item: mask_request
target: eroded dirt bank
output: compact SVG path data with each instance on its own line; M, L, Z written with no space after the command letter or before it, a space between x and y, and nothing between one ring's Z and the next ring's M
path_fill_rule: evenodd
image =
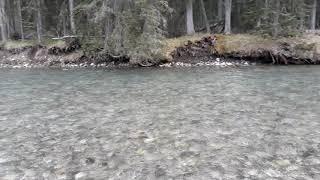
M27 46L16 48L2 48L0 51L0 67L19 68L28 68L51 67L90 67L88 66L96 67L119 66L125 66L129 65L129 58L120 56L118 57L112 56L108 54L101 51L97 51L93 53L85 53L81 47L80 42L76 39L72 40L66 40L51 46L44 46L38 45L34 46Z
M226 63L243 64L261 63L262 64L291 65L320 64L320 36L312 35L304 35L299 37L275 39L269 38L263 38L258 36L239 34L237 35L205 35L199 40L189 41L175 48L170 55L173 57L173 63L180 62L188 64L197 64L201 63L208 64L208 62L212 64L223 61Z
M176 66L228 66L247 65L259 63L264 64L303 65L301 64L320 64L320 36L312 35L304 35L299 37L275 39L269 38L263 38L258 36L241 34L235 35L212 35L198 34L194 36L188 36L172 39L167 39L163 51L163 55L166 59L147 62L143 62L139 64L131 64L129 57L123 56L113 56L100 50L86 54L77 40L67 40L62 43L51 46L25 46L17 48L2 48L0 51L0 67L19 68L50 67L108 67L131 66L163 66L167 67Z

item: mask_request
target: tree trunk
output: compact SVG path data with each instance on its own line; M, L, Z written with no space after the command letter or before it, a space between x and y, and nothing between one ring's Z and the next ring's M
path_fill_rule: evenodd
M105 14L106 12L106 18L107 16L105 23L105 29L103 30L105 30L104 34L105 32L104 49L107 50L108 50L109 45L108 44L108 43L110 39L110 37L113 31L113 20L112 15L108 12L106 10ZM114 5L112 6L114 13L118 7L117 0L113 0L114 1L110 1L112 2L110 3ZM104 9L107 9L109 0L105 0L103 6L107 7ZM118 17L115 17L116 20L118 20Z
M281 5L279 0L275 0L276 6L274 17L273 24L273 37L277 37L279 35L280 27L279 21L281 8Z
M190 35L194 34L195 32L194 28L193 15L193 0L187 0L186 7L186 16L187 34Z
M317 16L319 17L320 15L320 7L318 4L317 6ZM317 22L316 24L319 28L320 22L320 18L315 18L317 19Z
M234 12L236 18L234 26L237 27L237 31L240 32L242 28L242 24L241 20L242 10L243 3L242 0L237 0L235 4L236 4L236 9L235 7L236 12ZM256 0L256 3L260 1L258 0Z
M5 0L0 0L0 19L1 33L1 37L3 42L6 42L8 37L7 34L7 29L6 24L7 18L6 20L5 4Z
M302 33L305 29L305 24L306 12L306 8L303 6L299 7L299 8L297 13L299 17L299 29ZM295 5L294 2L293 5Z
M7 27L8 31L7 29L8 37L10 37L14 31L15 34L16 30L15 21L16 21L16 17L14 0L7 0L6 5L7 5L6 8L7 14L6 12L7 16Z
M311 23L311 28L310 26L311 30L315 30L316 28L316 22L317 8L317 0L314 0L314 2L312 8Z
M22 17L21 4L21 0L17 0L17 11L18 25L20 33L21 39L24 40L24 35L23 22Z
M225 32L226 34L230 34L231 32L231 20L232 4L232 0L225 0Z
M263 15L264 12L262 11L259 12L261 13L257 16L259 16L257 20L257 24L256 27L259 28L261 27ZM261 2L260 0L256 2L256 4L257 8L262 9L263 8L262 4L262 0Z
M42 41L42 22L41 18L42 20L41 7L41 0L36 0L37 4L36 3L37 7L37 14L36 18L37 30L37 35L38 43L41 43Z
M269 3L269 0L265 0L264 5L263 19L266 21L268 18Z
M63 16L62 19L62 24L63 32L63 36L67 36L68 32L67 34L67 20L65 16Z
M223 13L224 7L223 0L218 0L218 20L221 21L223 20Z
M76 29L74 17L74 0L69 0L69 6L70 16L70 20L71 32L74 34L76 34Z
M108 50L108 42L110 38L110 34L112 33L111 30L112 32L111 27L111 19L109 18L107 18L105 26L105 33L104 48L106 50Z
M207 34L208 33L212 32L211 31L210 26L206 12L205 6L203 0L200 0L200 3L204 19L206 27Z

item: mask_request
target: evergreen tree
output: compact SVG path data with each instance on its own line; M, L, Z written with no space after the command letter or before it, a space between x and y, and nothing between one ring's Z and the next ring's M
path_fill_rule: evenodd
M209 0L138 0L18 0L0 0L0 18L1 40L5 41L16 38L37 40L41 42L47 38L58 37L72 34L80 37L86 50L102 49L113 55L129 55L135 61L139 59L151 59L158 56L162 46L162 40L166 37L178 36L203 31L218 33L256 33L277 36L293 36L302 33L308 29L316 30L320 22L320 7L317 0L220 0L215 1Z

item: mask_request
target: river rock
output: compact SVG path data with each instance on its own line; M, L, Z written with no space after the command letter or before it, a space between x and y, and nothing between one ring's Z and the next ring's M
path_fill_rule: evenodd
M161 177L166 175L166 173L165 169L161 168L159 165L157 167L156 165L155 174L156 177Z
M0 177L0 179L7 180L14 180L18 179L18 176L13 174L10 174L3 177Z
M279 171L271 169L267 169L265 172L265 174L266 174L271 177L277 177L275 178L280 177L283 175L279 172Z
M83 172L79 172L81 173L77 173L75 176L75 180L85 180L87 178L87 174Z

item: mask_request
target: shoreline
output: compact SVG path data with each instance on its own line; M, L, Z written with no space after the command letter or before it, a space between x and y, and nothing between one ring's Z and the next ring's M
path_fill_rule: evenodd
M259 36L243 34L225 35L220 35L196 34L193 36L187 36L165 40L165 46L163 49L163 59L159 60L153 60L144 64L131 64L128 56L113 56L105 52L99 51L89 54L84 51L78 40L67 41L45 46L28 44L25 47L22 43L16 42L18 47L2 47L0 50L0 68L11 68L15 69L24 68L99 68L132 67L186 67L209 66L217 66L221 67L230 66L246 66L258 64L283 65L320 65L320 36L312 35L305 35L298 37L274 39L268 38L263 38ZM211 41L214 36L215 42Z

